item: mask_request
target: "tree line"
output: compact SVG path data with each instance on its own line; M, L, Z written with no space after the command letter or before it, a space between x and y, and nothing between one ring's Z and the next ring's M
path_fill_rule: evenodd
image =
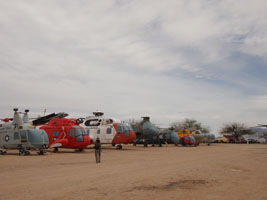
M187 129L191 131L198 130L199 130L203 133L210 133L210 127L205 125L201 125L203 124L194 119L187 118L181 121L175 121L170 124L170 127L172 127L178 132L182 130L183 129ZM235 137L238 138L242 136L243 135L249 134L253 134L253 131L243 123L231 122L232 123L227 123L223 125L219 132L222 135L227 134L231 134ZM128 119L130 120L127 120L131 125L136 124L139 122L133 119Z

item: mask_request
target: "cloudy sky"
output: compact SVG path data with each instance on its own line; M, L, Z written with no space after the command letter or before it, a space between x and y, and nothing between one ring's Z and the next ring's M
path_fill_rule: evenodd
M96 110L104 111L107 115L122 119L138 118L149 115L154 123L166 127L172 122L189 118L193 118L211 127L212 132L217 133L222 124L233 121L245 123L250 126L267 122L267 1L263 0L146 0L74 0L0 0L0 82L1 88L0 117L12 116L12 107L29 108L33 116L41 115L46 107L47 112L66 112L75 117L84 117Z

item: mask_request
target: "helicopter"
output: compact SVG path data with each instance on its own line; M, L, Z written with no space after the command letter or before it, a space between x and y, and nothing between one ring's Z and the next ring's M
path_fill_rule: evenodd
M208 146L215 141L215 135L213 134L207 133L203 133L199 130L194 130L193 132L192 130L192 135L195 139L196 140L196 144L199 145L199 143L206 143Z
M215 136L212 134L207 133L203 133L199 130L195 130L191 131L187 129L183 128L180 132L177 133L180 139L180 143L184 146L197 146L201 143L207 143L209 146L215 140Z
M115 147L118 149L122 149L122 145L120 144L127 144L131 143L136 139L136 135L131 126L127 123L122 122L121 120L107 117L103 117L104 113L98 111L93 113L94 116L89 116L85 118L81 118L77 119L80 121L82 128L83 126L88 134L94 143L98 136L102 144L112 144L112 146L118 145Z
M55 153L58 152L58 148L69 148L76 149L81 152L82 152L84 148L85 148L92 143L91 142L90 138L86 132L85 131L83 127L79 126L79 121L75 119L71 119L63 118L68 115L65 113L64 115L60 114L61 118L54 118L54 117L47 122L48 117L43 117L44 121L42 121L39 117L38 121L34 121L33 123L41 123L45 122L45 124L39 124L38 127L41 130L45 130L48 136L49 140L49 148L54 148L53 152Z
M54 148L53 152L55 153L58 152L59 148L70 148L75 149L81 152L82 152L84 148L91 144L91 140L83 128L84 127L79 126L80 121L78 120L80 119L71 119L65 118L69 115L68 114L63 112L58 112L60 113L53 113L39 117L33 120L32 119L32 124L34 124L38 129L45 130L47 133L49 140L49 148Z
M30 150L37 149L39 150L38 154L43 156L44 150L48 148L49 143L47 133L43 130L39 130L30 124L28 115L29 109L25 110L23 117L22 119L19 112L18 113L18 108L14 108L14 115L13 119L6 118L1 120L0 129L0 148L3 150L0 150L0 154L6 154L7 149L19 149L19 155L30 155Z
M160 147L161 145L162 147L162 143L172 143L176 145L178 145L179 141L179 137L178 136L175 132L173 128L164 129L160 129L150 122L150 117L145 116L147 117L140 117L144 119L140 122L132 124L133 127L136 133L137 137L133 144L134 146L137 144L144 144L144 147L147 147L149 143L153 146L158 143Z

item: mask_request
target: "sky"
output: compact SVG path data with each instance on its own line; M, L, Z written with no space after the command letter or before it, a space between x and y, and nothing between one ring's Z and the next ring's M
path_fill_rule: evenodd
M0 0L0 117L11 117L15 106L22 111L28 108L32 117L42 115L45 108L47 113L58 112L66 112L72 117L86 117L96 110L105 112L105 115L125 120L132 119L138 120L143 116L150 116L152 122L162 127L167 127L173 122L192 118L211 128L211 132L217 134L224 123L239 122L251 126L267 122L267 1L263 0L161 0L74 0Z

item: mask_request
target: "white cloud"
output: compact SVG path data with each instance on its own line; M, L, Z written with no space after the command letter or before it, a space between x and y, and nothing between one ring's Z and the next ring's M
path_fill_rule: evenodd
M266 2L262 0L250 1L232 1L226 0L218 2L205 0L197 1L176 0L160 1L151 0L141 1L87 1L83 0L73 1L58 0L54 1L0 1L0 63L1 105L2 115L8 115L12 106L33 107L34 112L41 112L45 106L57 111L65 111L75 115L86 115L99 108L109 114L124 118L150 115L157 122L167 126L170 122L187 117L192 117L210 125L214 131L226 120L239 120L247 122L260 120L267 115L260 113L259 108L265 105L251 99L265 90L266 86L264 75L267 71L263 70L256 77L245 71L252 67L257 71L259 67L255 65L255 56L263 65L267 63L266 24Z

